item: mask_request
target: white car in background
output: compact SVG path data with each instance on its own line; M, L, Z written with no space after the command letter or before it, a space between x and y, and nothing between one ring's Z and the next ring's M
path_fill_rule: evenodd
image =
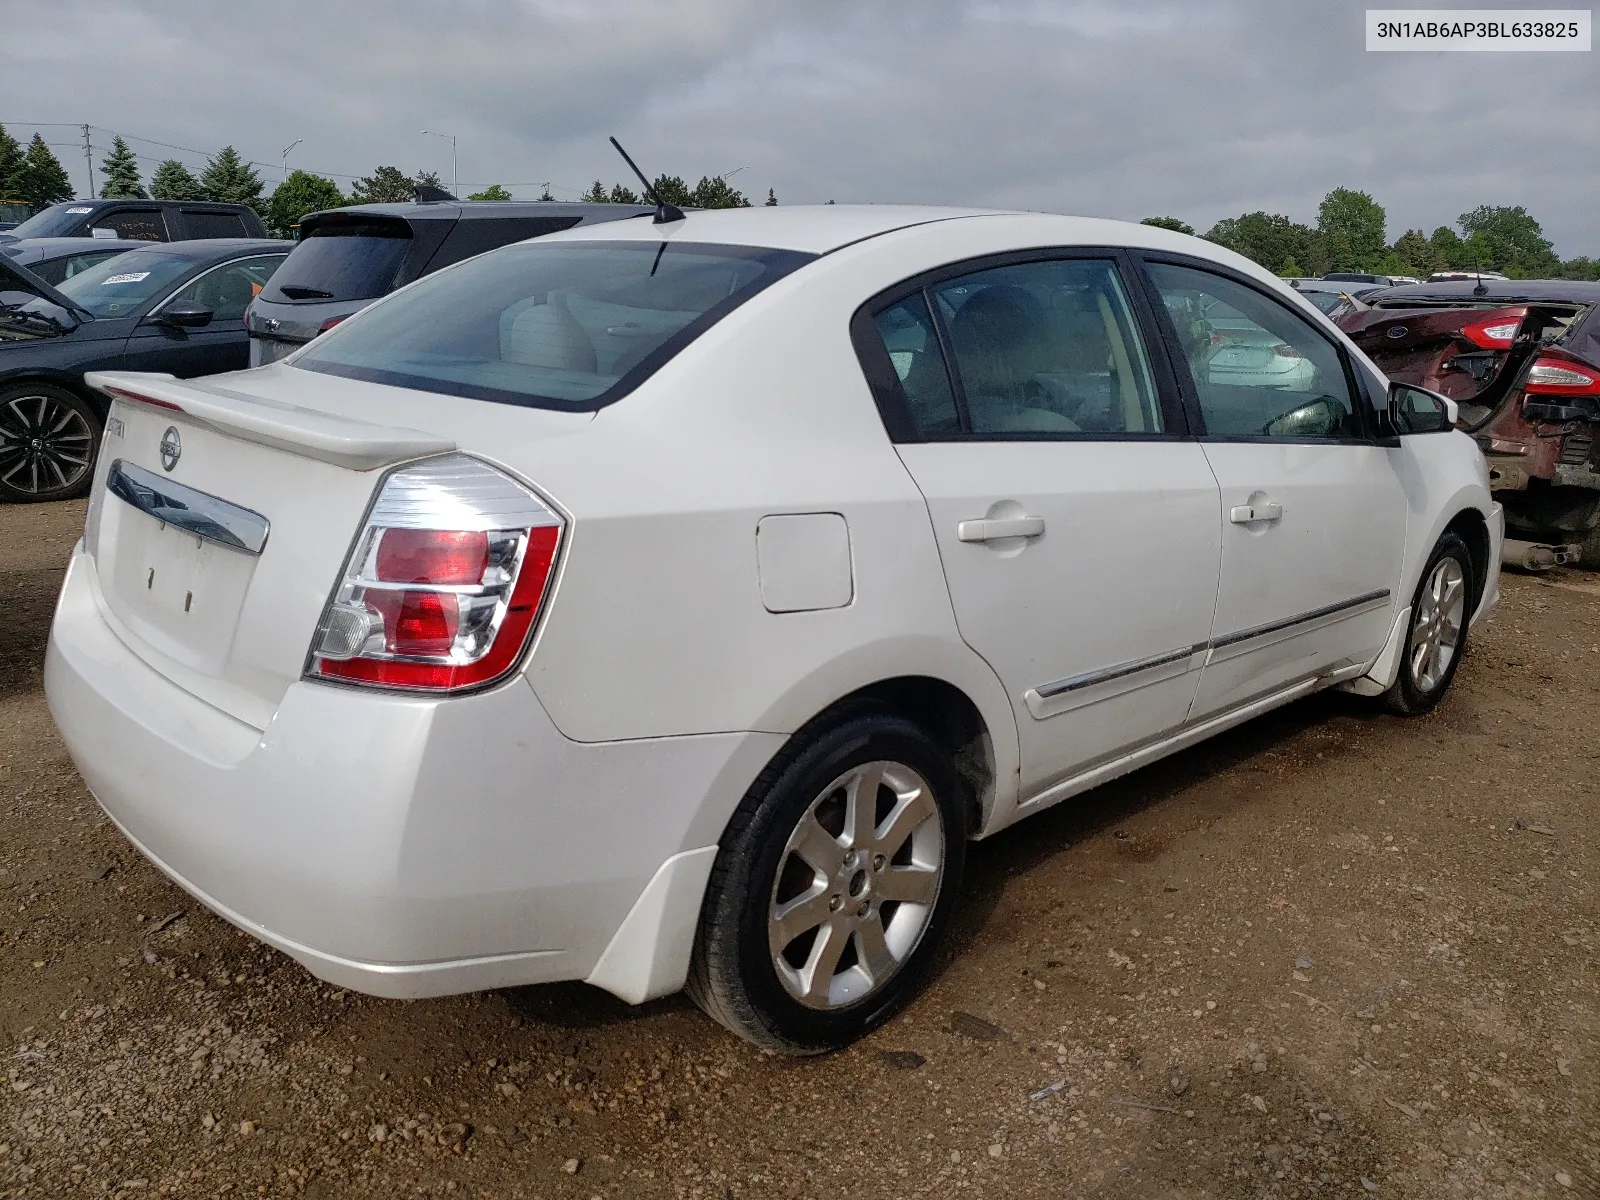
M713 1017L761 1046L803 1054L842 1046L886 1018L920 986L958 895L965 843L1275 707L1335 684L1416 713L1436 704L1460 663L1470 626L1494 606L1502 529L1476 445L1451 427L1448 400L1386 382L1343 335L1260 267L1213 244L1147 226L1033 214L843 206L720 211L592 226L492 251L399 290L277 365L196 381L126 373L90 377L114 401L89 513L60 597L45 670L51 710L90 790L137 847L205 905L338 985L401 998L581 978L637 1003L687 987ZM1236 337L1294 349L1297 383L1206 369L1210 332L1176 318L1225 306Z

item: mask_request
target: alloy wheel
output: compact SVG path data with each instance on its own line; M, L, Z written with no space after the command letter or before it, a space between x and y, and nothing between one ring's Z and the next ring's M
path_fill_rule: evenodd
M1444 557L1437 562L1420 594L1412 628L1410 667L1415 686L1424 693L1430 693L1441 685L1457 653L1465 617L1466 581L1462 565L1453 557Z
M786 991L801 1004L814 1009L833 1009L856 1003L882 987L911 957L932 917L944 875L945 835L939 808L924 777L902 762L877 761L853 767L831 783L807 808L789 837L779 865L768 909L768 940L774 968Z
M26 394L14 397L0 407L0 484L33 496L66 491L78 484L92 465L94 433L84 415L54 395Z

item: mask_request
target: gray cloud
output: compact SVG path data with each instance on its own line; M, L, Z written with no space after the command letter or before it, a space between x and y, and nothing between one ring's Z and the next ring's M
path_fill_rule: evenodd
M1277 2L1111 4L1020 0L868 0L677 0L328 3L316 6L123 0L113 3L0 1L0 120L22 135L31 121L77 121L202 150L232 142L246 156L276 164L283 146L303 136L289 164L353 177L383 162L450 175L449 144L417 133L423 126L458 134L463 187L500 181L529 196L547 179L559 196L625 175L604 137L615 132L648 169L696 177L744 168L733 181L757 198L772 186L784 202L884 200L991 204L1134 218L1161 212L1201 226L1258 207L1313 221L1319 198L1336 185L1367 189L1389 208L1390 234L1447 223L1477 203L1525 204L1564 254L1600 254L1593 209L1600 185L1600 75L1592 54L1379 55L1363 51L1362 4ZM82 179L83 158L61 147L62 160ZM49 141L72 142L72 129L45 129ZM170 151L135 142L153 160Z

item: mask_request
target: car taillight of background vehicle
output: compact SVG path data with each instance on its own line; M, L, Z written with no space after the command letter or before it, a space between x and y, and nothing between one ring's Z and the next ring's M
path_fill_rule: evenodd
M336 589L315 636L306 673L308 678L439 693L480 686L502 677L515 666L531 638L552 575L564 527L564 520L529 490L490 466L464 455L448 455L409 466L389 476L343 568Z
M1502 318L1495 318L1463 326L1461 334L1476 345L1486 349L1508 349L1512 346L1517 330L1520 325L1520 320L1506 320Z
M344 314L327 318L318 326L318 334L325 333L339 324L346 319L349 314Z
M1536 361L1529 371L1524 386L1528 394L1567 396L1600 396L1600 369L1582 361L1546 351Z

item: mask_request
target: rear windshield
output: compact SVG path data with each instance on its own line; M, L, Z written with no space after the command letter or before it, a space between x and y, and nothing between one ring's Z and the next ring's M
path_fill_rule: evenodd
M321 226L306 234L274 275L262 297L271 302L318 302L368 300L386 295L392 288L411 243L410 228L403 222L344 223Z
M623 396L722 316L814 256L797 252L752 247L650 242L557 242L510 245L435 274L316 340L292 362L295 367L416 389L521 405L570 410L594 410Z
M58 285L59 291L98 318L126 317L178 282L194 266L194 259L162 249L140 249L119 254L87 267Z
M86 216L94 212L94 206L70 203L52 205L24 221L9 232L19 239L51 237L65 235L82 223Z

